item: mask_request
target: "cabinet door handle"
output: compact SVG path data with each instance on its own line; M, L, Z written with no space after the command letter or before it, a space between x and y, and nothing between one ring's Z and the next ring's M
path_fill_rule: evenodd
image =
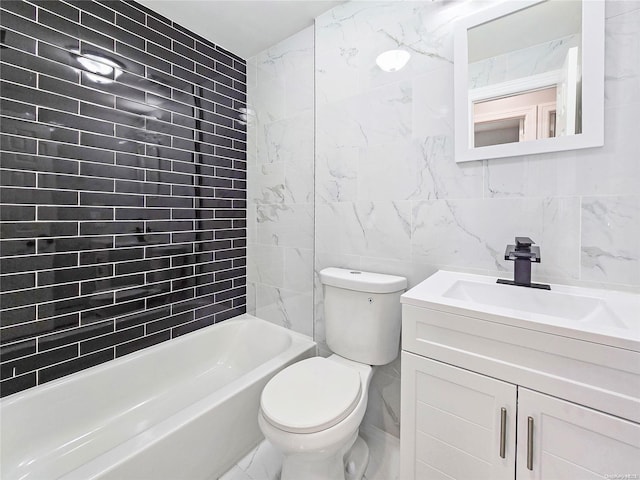
M527 469L533 471L533 437L534 421L533 417L529 416L527 420Z
M505 449L506 451L506 428L507 412L506 408L502 407L501 410L500 434L500 457L505 459L506 454Z

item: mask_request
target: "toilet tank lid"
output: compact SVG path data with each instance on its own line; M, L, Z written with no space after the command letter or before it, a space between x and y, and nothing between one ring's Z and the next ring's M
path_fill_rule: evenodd
M399 276L368 272L351 269L345 269L333 267L329 267L320 271L320 279L323 284L345 289L373 293L391 293L405 290L407 286L407 279L403 277Z

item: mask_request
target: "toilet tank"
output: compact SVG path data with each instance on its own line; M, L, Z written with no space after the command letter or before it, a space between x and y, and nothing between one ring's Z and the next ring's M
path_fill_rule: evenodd
M406 288L408 282L404 277L331 267L320 271L320 279L324 286L324 306L325 332L327 344L331 351L346 358L369 365L382 365L393 361L398 354L400 341L401 319L401 310L400 297Z

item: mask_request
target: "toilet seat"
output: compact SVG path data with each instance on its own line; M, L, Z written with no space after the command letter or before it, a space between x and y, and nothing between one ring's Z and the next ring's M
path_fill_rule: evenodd
M339 423L353 411L361 397L362 389L360 374L356 371L337 362L320 357L314 357L291 365L274 376L266 385L261 396L261 409L264 417L269 423L282 430L293 433L313 433L325 430Z

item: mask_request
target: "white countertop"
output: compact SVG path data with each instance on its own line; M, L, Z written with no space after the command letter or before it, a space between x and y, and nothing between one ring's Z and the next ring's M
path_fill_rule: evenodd
M518 286L497 284L495 277L440 270L402 295L401 304L426 308L548 333L640 352L640 295L629 293L552 284L550 291Z

